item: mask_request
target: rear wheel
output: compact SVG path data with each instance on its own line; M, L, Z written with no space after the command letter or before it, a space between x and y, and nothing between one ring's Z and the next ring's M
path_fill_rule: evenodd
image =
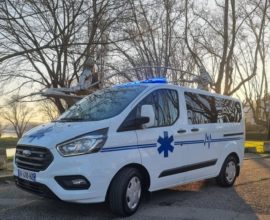
M218 185L225 187L229 187L233 185L236 179L237 175L237 167L238 165L236 157L232 155L229 155L224 162L218 177L216 178Z
M121 170L113 180L111 184L108 199L110 209L116 214L123 216L127 216L131 215L136 212L139 206L141 200L142 194L142 177L138 170L134 168L126 168L122 170Z

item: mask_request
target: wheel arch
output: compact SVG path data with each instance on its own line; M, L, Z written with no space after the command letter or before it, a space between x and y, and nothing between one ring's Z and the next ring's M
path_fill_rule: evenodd
M236 159L239 166L240 160L240 159L237 153L235 152L231 152L226 158L230 156L234 156Z
M221 157L223 162L222 163L224 162L229 155L234 155L237 160L239 166L241 166L241 164L243 160L243 156L244 156L240 149L239 148L240 144L235 142L229 142L229 143L225 145L222 151L222 153L223 157Z

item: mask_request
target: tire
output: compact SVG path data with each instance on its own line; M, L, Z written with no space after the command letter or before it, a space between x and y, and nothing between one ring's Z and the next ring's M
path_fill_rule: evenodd
M125 216L130 216L136 212L140 204L143 190L143 186L142 177L138 170L134 168L125 168L118 173L113 179L109 190L108 199L108 203L110 208L112 212L118 215Z
M216 177L217 184L223 187L231 187L234 183L236 179L237 175L238 163L236 157L232 155L229 155L226 159L223 164L220 172L217 178Z

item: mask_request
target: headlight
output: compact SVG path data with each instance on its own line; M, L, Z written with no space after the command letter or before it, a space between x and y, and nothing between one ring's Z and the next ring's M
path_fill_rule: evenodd
M94 153L100 151L104 145L106 141L107 137L107 133L108 129L106 128L107 129L103 129L92 132L65 142L58 145L57 144L57 149L59 153L63 156L72 156L85 154Z

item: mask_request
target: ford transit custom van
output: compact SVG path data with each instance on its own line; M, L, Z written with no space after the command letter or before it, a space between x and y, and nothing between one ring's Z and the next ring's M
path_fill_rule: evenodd
M158 190L209 178L216 178L218 184L224 187L231 187L239 174L244 154L244 121L241 101L233 98L196 89L192 89L168 84L165 79L151 79L144 81L119 85L98 91L82 99L59 117L56 121L36 127L25 134L18 142L14 162L14 171L15 181L18 187L41 196L57 198L64 201L79 203L95 203L107 201L112 211L117 214L124 216L133 214L138 208L144 192L148 191L152 192Z

